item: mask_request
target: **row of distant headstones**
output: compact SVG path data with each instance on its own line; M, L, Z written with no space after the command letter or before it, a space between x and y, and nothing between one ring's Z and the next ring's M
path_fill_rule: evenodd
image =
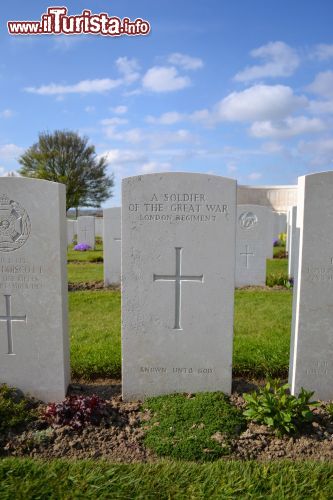
M236 214L236 181L211 175L170 173L134 177L123 180L122 221L122 363L123 396L127 400L161 393L221 390L231 392L231 382L235 264L236 230L248 235L263 225L253 207ZM69 382L69 354L67 320L65 190L63 185L34 179L2 179L3 194L0 198L0 241L3 300L1 320L6 334L0 336L0 380L19 387L44 400L59 400L64 396ZM331 173L301 177L297 225L299 246L295 278L290 374L293 392L298 392L301 386L316 390L318 397L332 397L332 365L331 292L333 279L330 224L333 219L331 198L333 179ZM258 248L266 255L266 246L260 238ZM173 205L171 197L176 197L179 203Z
M287 215L274 212L267 207L255 205L238 205L237 212L236 266L235 287L248 286L264 286L266 281L266 258L273 258L273 242L278 240L279 236L286 233L287 227ZM67 220L68 245L76 238L78 243L85 243L94 249L95 236L103 237L104 245L104 281L106 286L113 284L119 284L121 280L121 211L119 207L104 209L103 218L96 218L92 216L86 216L80 217L76 220ZM293 277L293 269L289 268L289 277Z

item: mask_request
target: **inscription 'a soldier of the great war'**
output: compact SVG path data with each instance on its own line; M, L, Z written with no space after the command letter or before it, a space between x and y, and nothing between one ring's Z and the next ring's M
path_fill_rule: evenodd
M9 199L8 195L0 195L0 251L7 252L15 250L21 247L27 240L29 236L31 226L29 217L26 211L18 202Z
M8 195L0 195L0 252L8 252L13 251L21 247L27 240L29 236L31 227L29 216L26 211L18 202L9 199ZM0 316L0 321L7 323L7 330L8 350L7 354L14 355L13 349L12 326L12 322L27 322L27 316L25 315L19 316L11 315L11 295L4 295L6 307L6 314Z

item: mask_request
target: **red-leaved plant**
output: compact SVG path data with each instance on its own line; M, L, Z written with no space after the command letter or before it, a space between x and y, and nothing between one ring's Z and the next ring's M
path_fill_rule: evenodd
M52 425L67 425L76 430L82 429L84 425L88 423L98 425L105 414L105 401L95 395L89 396L79 396L73 395L68 397L63 401L59 403L52 403L48 404L43 413L45 420Z

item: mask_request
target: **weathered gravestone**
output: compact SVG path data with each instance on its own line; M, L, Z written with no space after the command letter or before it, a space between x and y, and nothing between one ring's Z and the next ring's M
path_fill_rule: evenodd
M274 221L274 225L273 238L276 240L278 240L281 233L283 234L286 233L287 227L287 215L283 213L273 212Z
M297 282L294 291L295 296L293 314L289 380L291 384L291 390L293 394L299 394L301 387L315 391L315 398L324 399L333 399L333 202L333 171L299 177L299 194L297 212L297 226L299 226L299 254L295 273Z
M290 207L288 208L287 217L287 223L286 242L286 251L288 255L290 251L290 235L291 227L292 209L294 207Z
M121 281L121 207L114 207L103 210L104 225L103 244L104 277L104 282L106 286L113 284L119 284Z
M67 219L66 223L67 227L67 244L70 245L72 244L76 233L75 232L75 222L76 221Z
M95 217L91 216L81 216L77 218L78 226L78 232L77 243L85 243L89 245L93 250L95 247Z
M181 173L165 173L161 174L151 174L123 179L122 191L122 364L123 398L127 400L166 393L212 391L219 390L229 393L231 388L235 254L235 221L236 181L212 175Z
M276 239L274 236L274 213L271 209L267 207L263 207L265 211L263 213L262 218L265 217L266 233L264 239L266 243L266 258L270 258L269 259L273 258L273 248L274 242ZM254 205L257 206L259 205Z
M298 246L296 230L297 208L296 206L292 206L290 211L289 220L290 228L289 228L288 251L288 274L289 278L294 278L295 274L296 261L298 254Z
M271 229L269 225L271 220L269 211L266 207L257 205L237 205L236 236L236 287L252 285L265 285L266 281L266 266L267 244L267 234Z
M103 236L103 218L101 217L95 217L95 236L102 238Z
M43 180L24 178L1 178L0 183L0 347L0 382L15 386L44 401L62 400L65 396L69 380L69 347L67 325L67 294L66 257L67 245L65 203L66 190L64 185Z
M287 228L287 214L285 213L278 213L279 219L279 223L278 227L279 231L279 236L282 232L282 234L286 234Z

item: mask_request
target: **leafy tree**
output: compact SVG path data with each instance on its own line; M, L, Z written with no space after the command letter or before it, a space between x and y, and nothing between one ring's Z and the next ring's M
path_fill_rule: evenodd
M46 132L39 134L38 142L34 144L21 155L19 162L22 166L18 173L24 176L42 179L66 184L66 210L80 206L91 207L98 207L111 196L111 189L114 184L114 175L106 176L107 160L103 157L97 158L94 146L88 144L88 137L81 137L75 132L58 130L52 133Z

